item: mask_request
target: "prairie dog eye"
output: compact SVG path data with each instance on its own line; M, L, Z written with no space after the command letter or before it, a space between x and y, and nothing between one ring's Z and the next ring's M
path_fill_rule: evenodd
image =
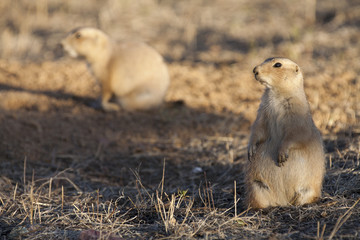
M283 65L282 64L278 62L274 64L273 67L278 68L279 68Z
M75 37L76 39L80 39L81 38L81 34L80 33L76 33Z

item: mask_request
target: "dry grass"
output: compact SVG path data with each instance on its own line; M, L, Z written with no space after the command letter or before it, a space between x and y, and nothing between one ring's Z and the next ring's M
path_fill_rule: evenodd
M0 239L241 239L245 238L298 239L357 239L360 234L360 104L360 84L359 39L360 7L356 0L338 1L324 0L292 1L278 0L269 2L261 0L185 1L126 0L122 1L64 1L56 0L16 1L6 0L0 2L0 159ZM305 77L305 87L316 124L323 134L327 160L327 172L324 183L323 196L319 203L300 207L293 206L254 211L244 206L243 170L250 125L254 120L263 88L253 80L251 69L268 57L280 55L291 58L302 67ZM152 112L126 113L104 113L91 107L99 92L99 87L89 74L83 63L60 58L57 51L57 43L71 28L84 25L100 27L115 38L140 38L150 43L164 55L168 63L172 81L166 101L184 100L185 105L162 108Z

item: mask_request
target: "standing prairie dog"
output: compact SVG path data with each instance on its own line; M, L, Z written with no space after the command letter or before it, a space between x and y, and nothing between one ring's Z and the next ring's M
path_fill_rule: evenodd
M110 102L111 96L115 96L119 104L126 110L144 110L153 108L159 106L163 101L170 82L168 71L161 55L149 46L142 42L130 41L114 42L104 33L98 29L86 27L88 28L77 28L70 32L62 42L64 49L73 57L82 57L87 61L96 79L100 82L102 91L101 102L102 108L106 111L116 111L121 108L118 104Z
M322 138L313 121L303 87L303 76L298 65L286 58L270 58L254 68L255 79L267 87L262 97L257 117L252 127L248 148L248 162L246 178L247 200L248 205L255 209L275 206L300 205L314 202L320 198L323 178L325 171L325 159Z

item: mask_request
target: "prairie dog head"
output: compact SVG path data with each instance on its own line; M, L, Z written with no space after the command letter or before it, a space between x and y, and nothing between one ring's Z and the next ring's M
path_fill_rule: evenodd
M254 68L253 70L255 77L255 79L265 86L270 89L276 90L280 90L290 91L297 88L303 89L303 76L299 66L292 61L286 58L269 58L259 65Z
M97 58L101 58L104 55L109 54L110 41L107 35L101 31L95 28L85 27L87 28L77 28L71 31L61 43L64 49L70 56L75 58L78 57L82 57L91 62L96 61Z

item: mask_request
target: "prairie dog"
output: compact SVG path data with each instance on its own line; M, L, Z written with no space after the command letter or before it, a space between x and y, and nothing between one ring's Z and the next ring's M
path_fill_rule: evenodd
M86 28L79 28L72 30L62 42L63 47L73 58L80 57L85 59L90 67L95 78L100 82L102 91L101 102L102 108L106 111L116 111L120 109L120 106L126 110L144 110L153 108L159 106L163 101L170 81L167 67L159 53L149 46L142 42L130 41L114 42L103 32L97 29L88 27ZM114 95L120 105L109 101Z
M274 206L301 205L314 202L320 198L323 179L325 171L325 159L322 139L320 133L313 122L303 86L303 76L298 65L287 58L271 58L266 60L260 65L256 66L253 70L256 80L266 86L258 111L257 117L252 127L248 148L248 162L246 178L247 204L254 209L263 208Z

